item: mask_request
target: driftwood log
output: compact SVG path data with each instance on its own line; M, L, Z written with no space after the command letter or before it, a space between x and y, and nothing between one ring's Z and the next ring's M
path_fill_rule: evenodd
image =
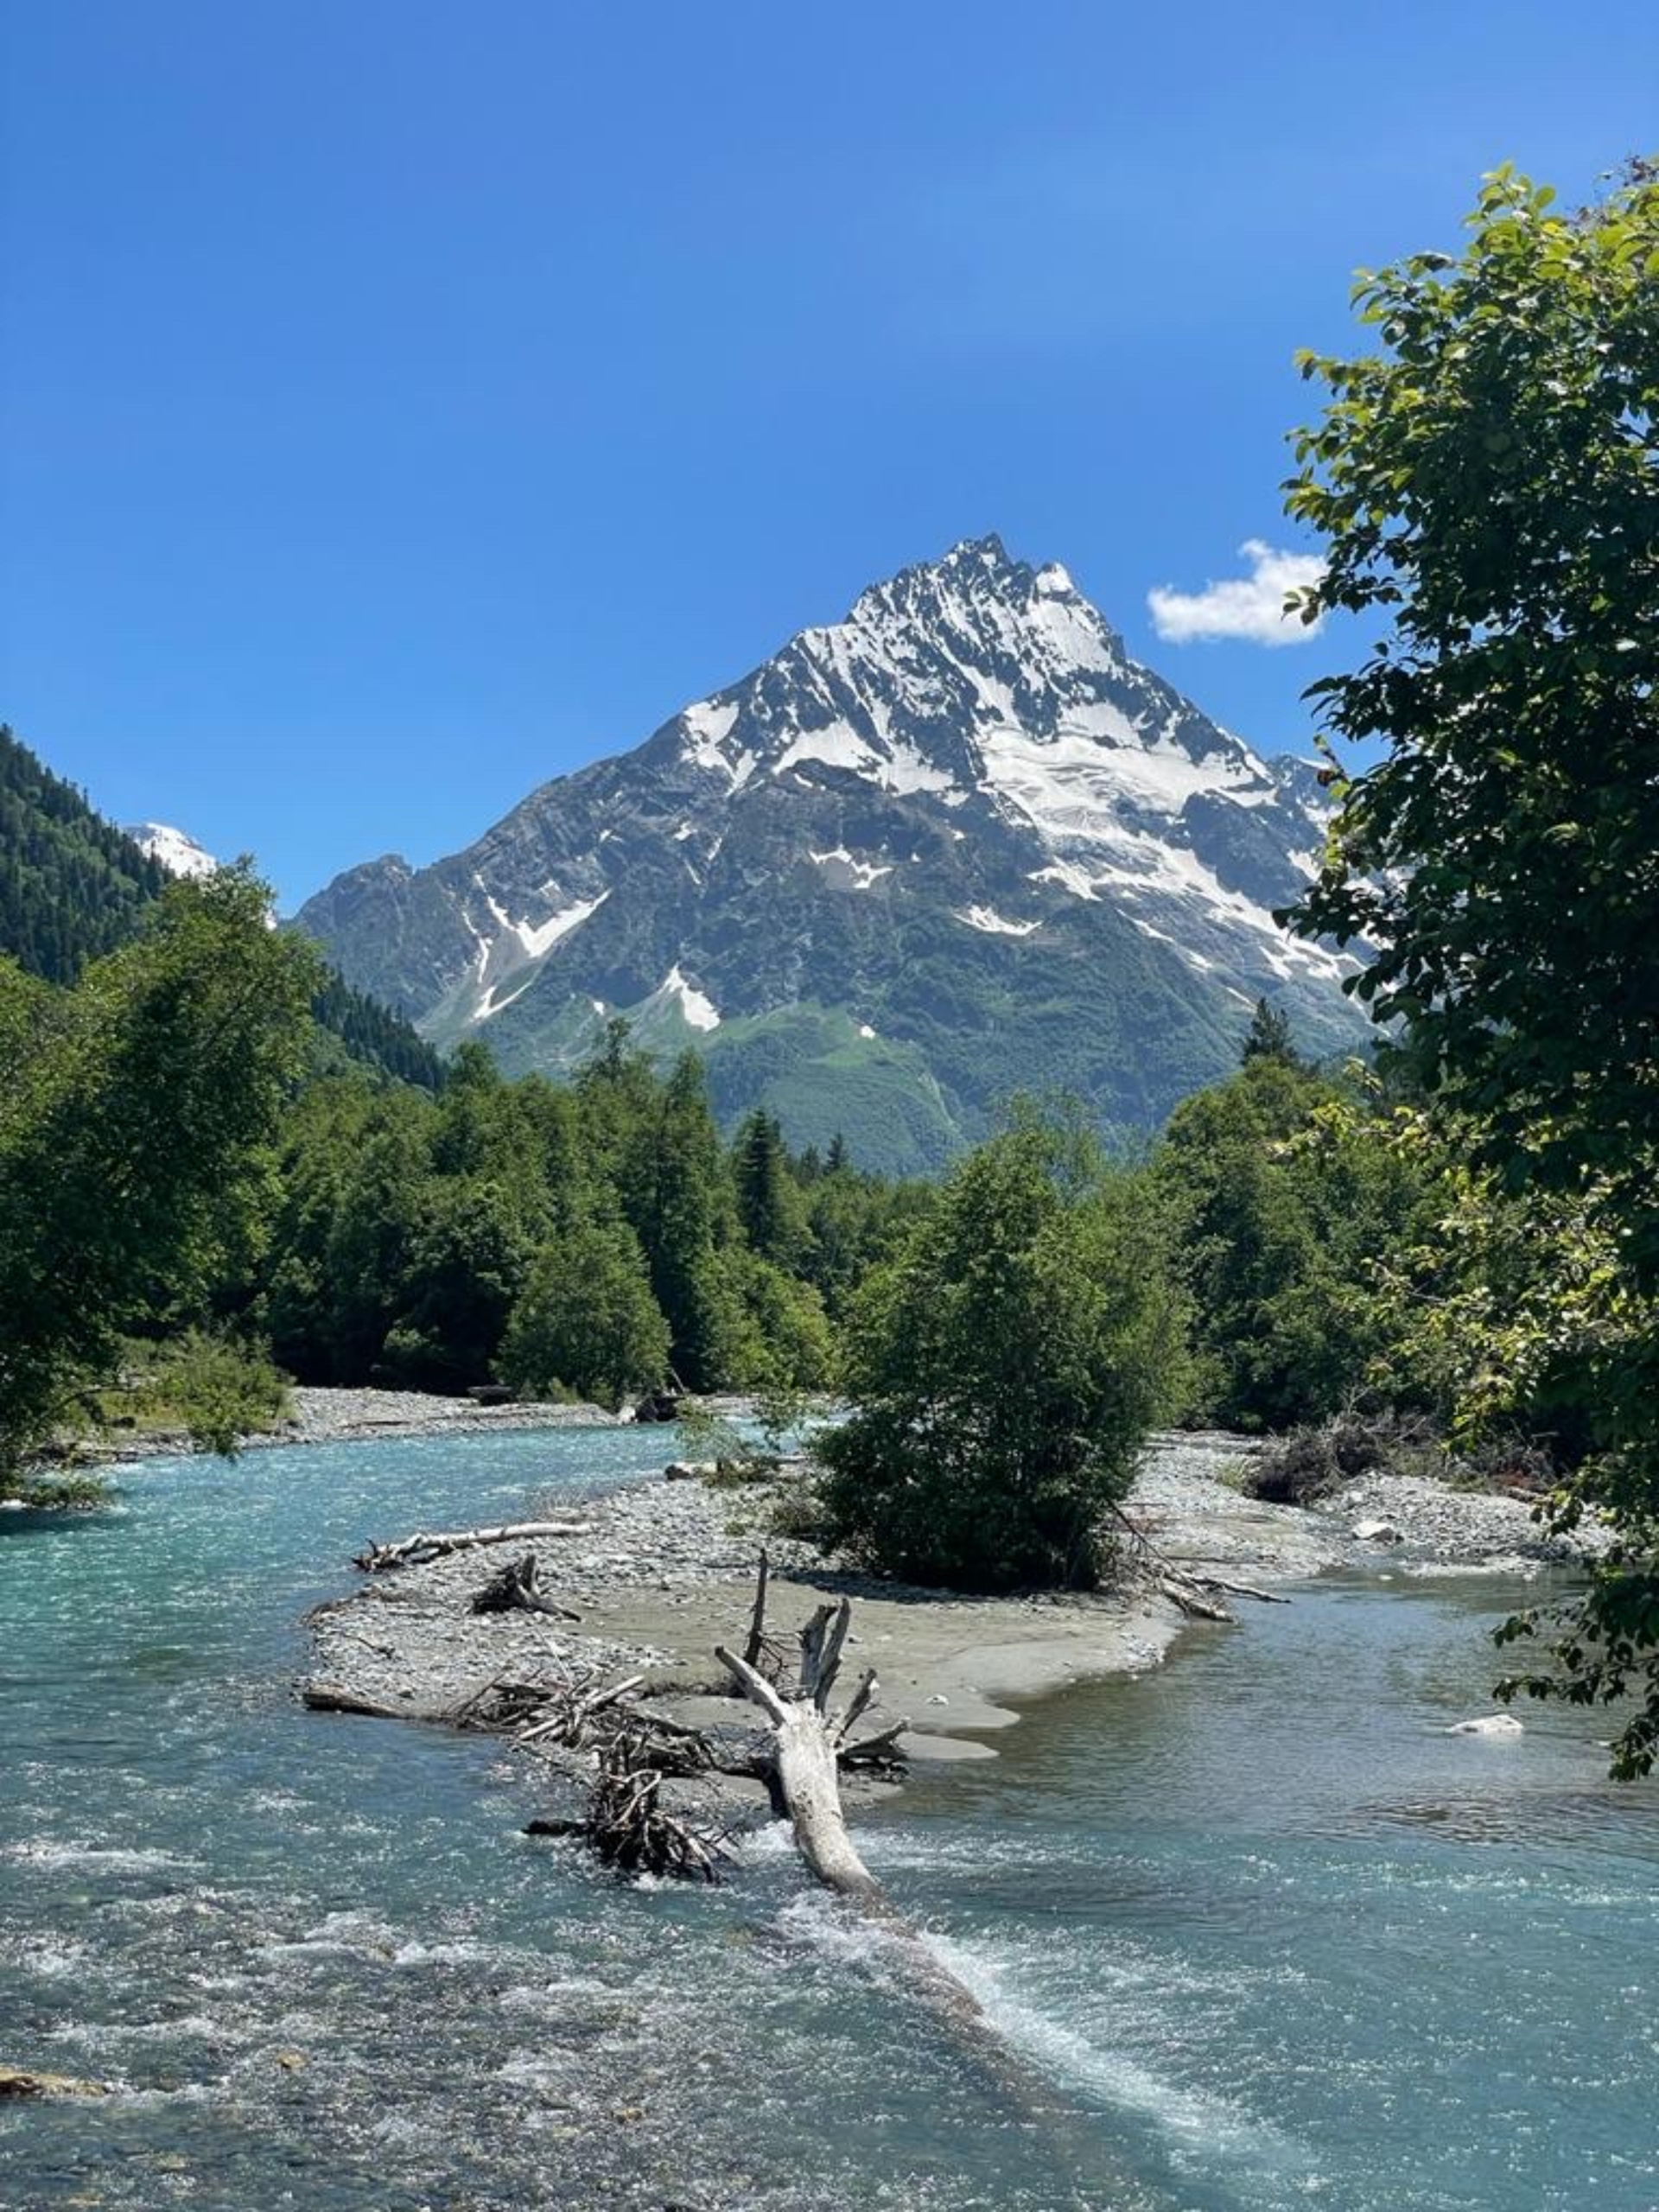
M1200 1573L1164 1564L1154 1573L1156 1587L1188 1617L1230 1624L1235 1618L1224 1601L1227 1595L1248 1598L1262 1603L1288 1605L1292 1602L1287 1597L1259 1587L1207 1573Z
M307 1683L301 1688L301 1701L308 1710L371 1718L407 1720L417 1716L410 1705L396 1706L370 1699L324 1684Z
M1120 1506L1112 1510L1123 1546L1128 1574L1160 1592L1187 1617L1229 1624L1236 1618L1225 1601L1229 1596L1246 1598L1262 1603L1289 1605L1292 1600L1282 1594L1208 1571L1187 1567L1165 1556L1154 1543L1145 1527L1130 1517Z
M817 1878L830 1887L867 1905L886 1902L885 1894L865 1866L848 1832L840 1798L839 1766L856 1747L844 1742L850 1726L872 1700L876 1687L874 1671L867 1675L843 1716L832 1715L830 1706L851 1623L851 1603L843 1597L838 1605L821 1605L801 1632L799 1694L787 1699L747 1661L720 1645L715 1655L743 1692L769 1720L778 1783L803 1859ZM883 1740L891 1744L906 1723L883 1732Z
M353 1562L359 1570L368 1573L384 1572L408 1566L422 1565L455 1552L502 1543L572 1537L588 1533L591 1524L575 1521L543 1521L450 1532L419 1532L394 1543L368 1546Z

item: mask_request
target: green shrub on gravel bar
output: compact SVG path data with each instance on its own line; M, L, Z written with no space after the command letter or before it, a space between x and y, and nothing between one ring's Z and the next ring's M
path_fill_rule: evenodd
M919 1582L982 1592L1033 1586L1091 1586L1100 1577L1102 1517L1128 1493L1147 1436L1178 1404L1186 1376L1181 1304L1166 1268L1158 1218L1141 1178L1107 1170L1088 1139L1028 1116L962 1162L896 1259L872 1276L851 1313L844 1364L850 1420L818 1435L813 1449L825 1471L818 1489L831 1538L867 1565Z

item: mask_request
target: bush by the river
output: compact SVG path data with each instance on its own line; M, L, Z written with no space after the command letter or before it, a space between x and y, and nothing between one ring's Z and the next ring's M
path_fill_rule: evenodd
M893 1262L870 1277L849 1315L843 1359L850 1419L818 1437L819 1499L830 1536L868 1565L918 1582L987 1591L1028 1586L1090 1586L1099 1576L1102 1520L1127 1493L1148 1433L1179 1405L1187 1375L1183 1305L1167 1268L1162 1227L1145 1179L1108 1168L1075 1133L1027 1119L974 1152L946 1179L938 1201Z

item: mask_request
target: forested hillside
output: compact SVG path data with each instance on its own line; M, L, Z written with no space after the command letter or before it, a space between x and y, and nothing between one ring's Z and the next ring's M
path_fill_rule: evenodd
M82 792L47 767L5 725L0 725L0 953L10 954L27 972L52 983L71 983L86 963L128 942L168 880L167 871L128 835L98 814ZM325 1064L347 1057L399 1079L434 1089L441 1078L442 1060L407 1022L328 969L313 1001L313 1015L325 1036L318 1046Z
M4 725L0 725L0 950L10 953L27 971L54 982L71 982L86 961L112 950L130 937L143 907L156 898L168 878L159 864L143 855L123 832L97 815L79 791L48 769Z

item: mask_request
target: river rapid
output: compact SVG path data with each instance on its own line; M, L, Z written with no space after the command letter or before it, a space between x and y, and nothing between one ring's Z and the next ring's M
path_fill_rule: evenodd
M569 1848L524 1838L535 1784L490 1741L306 1713L292 1700L306 1605L345 1586L353 1550L416 1525L512 1518L531 1497L655 1475L664 1455L660 1431L526 1432L269 1451L237 1465L152 1462L93 1516L0 1516L0 2061L118 2080L121 2093L94 2103L0 2107L0 2205L465 2212L587 2206L730 2212L871 2206L913 2212L1278 2212L1323 2203L1336 2212L1653 2212L1659 2201L1654 2091L1659 2087L1659 1793L1606 1783L1592 1716L1535 1711L1509 1743L1439 1732L1488 1704L1491 1626L1516 1592L1494 1582L1321 1584L1229 1630L1195 1633L1162 1669L1044 1701L998 1738L998 1759L932 1769L860 1825L868 1857L970 1986L1050 2103L1046 2112L921 2005L866 1929L809 1889L779 1831L761 1835L731 1886L714 1894L613 1884Z

